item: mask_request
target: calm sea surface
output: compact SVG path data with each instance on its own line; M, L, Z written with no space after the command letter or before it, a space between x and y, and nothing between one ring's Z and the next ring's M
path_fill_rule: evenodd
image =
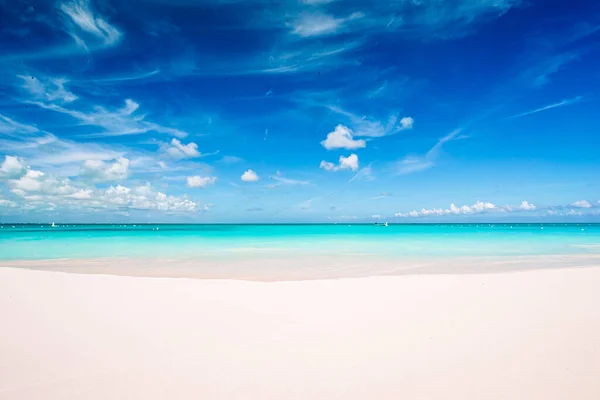
M3 224L0 229L0 260L85 259L121 257L132 258L206 259L212 257L253 257L259 255L277 256L340 255L351 256L355 254L397 258L434 258L472 256L503 256L581 254L600 254L600 224L445 224L393 225L387 226L334 224L324 225L194 225L190 224L82 225L19 225Z

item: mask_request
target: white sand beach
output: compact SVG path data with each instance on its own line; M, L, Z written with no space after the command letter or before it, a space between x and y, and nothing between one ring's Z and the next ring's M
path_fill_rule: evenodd
M561 269L489 274L419 275L285 282L259 282L87 275L0 267L0 400L46 399L449 399L598 400L600 391L600 268Z

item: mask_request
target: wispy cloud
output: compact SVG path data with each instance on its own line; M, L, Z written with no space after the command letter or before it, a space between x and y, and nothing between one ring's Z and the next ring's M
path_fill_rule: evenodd
M306 185L310 184L310 181L291 179L283 176L283 174L279 171L277 171L276 174L270 177L271 179L276 181L280 184L287 185Z
M312 203L318 200L320 200L333 194L335 192L329 192L325 194L324 195L311 198L296 205L296 207L298 207L302 209L305 209L310 208Z
M143 72L135 74L129 75L122 75L116 76L102 77L87 79L79 79L75 82L79 84L86 83L92 83L101 84L105 83L110 84L122 82L134 81L139 80L143 80L157 75L161 73L161 69L155 69L148 72Z
M441 138L425 155L419 156L407 156L403 159L397 162L396 163L396 174L408 174L425 170L433 167L445 143L451 141L465 138L466 136L460 135L460 130L456 130Z
M555 108L571 105L579 102L582 100L582 96L578 96L571 99L566 99L556 103L551 104L529 111L521 113L508 117L509 118L516 118L530 115Z
M553 56L537 66L535 70L529 73L535 73L532 83L534 87L540 87L544 86L550 82L550 78L552 75L557 73L566 66L579 58L578 54L572 53L567 53L563 54L558 54Z
M333 112L348 118L351 123L353 134L360 137L373 137L373 138L391 135L399 132L403 130L412 129L414 125L414 119L411 117L403 117L401 118L397 115L390 115L387 119L387 121L381 121L363 116L362 117L336 106L327 105L327 108Z
M75 0L64 2L58 6L67 18L67 32L75 39L76 44L85 48L89 48L88 42L98 43L105 46L109 46L117 43L120 39L122 35L120 31L105 20L102 16L95 14L88 0Z
M78 97L74 94L66 89L65 84L69 81L63 78L50 78L43 82L33 76L18 75L18 78L23 79L23 88L27 90L29 94L33 96L37 99L49 102L57 102L69 103L75 101Z
M241 157L234 156L228 155L224 155L219 161L220 163L225 164L233 164L238 163L244 161Z
M139 104L130 99L126 99L124 107L111 111L101 106L95 106L93 111L85 112L53 104L48 104L36 101L29 102L42 108L66 114L78 120L84 125L97 126L103 131L89 135L97 137L102 136L112 136L135 135L153 131L167 134L181 138L187 136L187 132L165 126L145 120L145 115L135 113L139 109Z
M375 179L373 172L372 166L370 165L369 165L357 171L355 175L352 176L348 182L350 183L354 181L371 181Z
M0 133L5 135L22 137L23 134L27 135L28 134L39 132L38 128L32 125L23 124L15 121L7 116L0 114Z
M301 37L320 36L342 32L348 23L360 19L365 15L360 12L355 12L346 17L337 17L321 12L306 12L308 13L303 13L291 24L292 28L292 33Z
M30 160L33 165L43 167L54 167L72 164L79 164L87 160L108 161L117 159L125 155L127 151L119 146L112 146L105 144L93 142L77 142L65 139L61 139L50 133L42 131L33 126L20 123L4 115L0 115L0 133L10 137L10 139L0 139L0 153L17 152Z

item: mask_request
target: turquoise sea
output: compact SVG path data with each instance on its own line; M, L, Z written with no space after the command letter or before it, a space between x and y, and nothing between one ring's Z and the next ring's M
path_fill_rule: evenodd
M391 258L425 258L581 254L600 254L600 224L392 224L386 227L363 224L239 225L158 224L112 225L55 224L54 228L48 224L0 224L0 260L91 259L101 258L172 259L207 259L225 257L239 258L268 256L355 255Z

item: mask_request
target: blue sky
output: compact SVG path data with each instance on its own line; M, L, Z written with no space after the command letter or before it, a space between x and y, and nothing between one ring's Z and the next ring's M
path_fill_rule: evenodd
M333 222L385 220L392 222L475 221L598 221L600 217L599 154L600 4L591 1L449 0L395 0L387 2L328 0L237 1L145 0L127 1L81 0L0 2L0 214L2 221L136 222Z

